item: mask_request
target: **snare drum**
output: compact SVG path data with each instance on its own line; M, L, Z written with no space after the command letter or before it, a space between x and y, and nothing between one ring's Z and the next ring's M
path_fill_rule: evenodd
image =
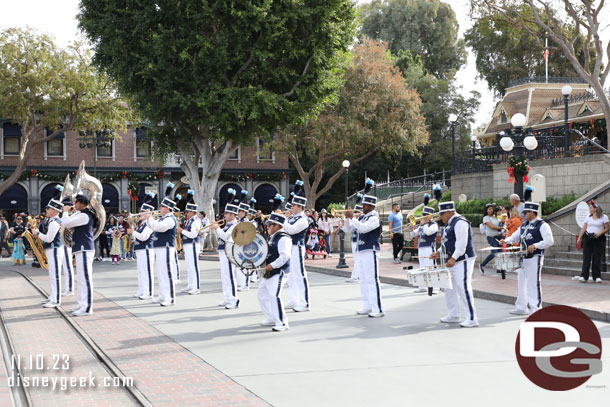
M424 286L429 287L452 289L451 273L448 268L420 268L407 271L407 279L410 285L420 287Z
M501 252L495 254L495 264L496 270L499 270L509 272L513 272L521 268L523 259L521 253Z

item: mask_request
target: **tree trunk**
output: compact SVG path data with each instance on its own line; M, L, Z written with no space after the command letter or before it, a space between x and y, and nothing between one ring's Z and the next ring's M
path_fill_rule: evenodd
M194 193L194 201L198 205L199 209L205 211L207 217L212 223L215 219L215 213L213 203L214 196L218 181L222 168L228 157L230 152L235 148L229 140L216 149L208 138L201 138L189 144L178 144L178 151L181 155L182 159L181 167L189 180L189 184ZM200 167L199 163L200 156L202 163ZM192 157L194 151L196 152L195 157Z

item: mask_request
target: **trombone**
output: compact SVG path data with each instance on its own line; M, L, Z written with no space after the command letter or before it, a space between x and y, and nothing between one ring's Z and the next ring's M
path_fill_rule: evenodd
M225 219L221 219L221 220L213 222L207 225L202 227L197 230L198 233L204 230L209 228L213 225L217 224L219 227L223 227L226 222Z
M421 226L420 223L424 221L429 219L430 222L438 222L440 219L440 214L437 213L416 217L412 214L408 215L407 219L410 224L403 225L400 232L395 232L396 233L404 233L404 231L411 231L417 226ZM382 233L382 236L386 237L393 233L390 229L390 231Z
M134 218L138 218L143 215L149 213L154 217L158 217L162 215L161 214L159 210L158 210L150 212L146 212L132 213L127 216L128 219ZM171 213L176 217L181 217L183 214L183 212L169 212Z
M331 210L330 212L333 217L337 216L344 217L345 213L345 212L349 211L353 212L354 215L358 215L363 213L362 212L358 210L348 209L342 209L336 210L338 209L331 208Z

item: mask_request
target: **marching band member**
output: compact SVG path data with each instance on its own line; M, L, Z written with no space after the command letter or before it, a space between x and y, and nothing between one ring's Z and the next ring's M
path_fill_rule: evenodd
M353 212L349 210L345 213L347 225L355 230L358 236L358 243L356 259L358 263L361 293L363 308L357 311L357 315L367 315L373 318L383 317L384 313L382 304L378 271L379 269L379 261L378 252L380 251L379 240L381 233L381 222L378 214L375 210L377 201L376 197L371 195L365 194L362 199L362 207L363 213L357 220L353 218ZM368 185L370 180L366 180Z
M527 254L523 260L522 267L518 274L518 293L514 309L510 311L511 314L520 315L528 315L527 307L528 303L532 313L541 308L542 304L540 281L545 249L551 247L554 243L551 227L543 220L538 216L540 211L540 204L532 202L525 202L523 209L526 222L522 224L520 228L507 239L505 243L521 243L522 247L527 248Z
M268 227L270 238L268 245L269 249L266 261L265 274L261 281L258 290L258 297L261 308L266 319L260 324L264 326L273 326L272 331L284 331L288 329L288 325L281 300L282 281L285 275L290 272L290 263L292 248L292 238L282 230L286 220L282 214L276 213L271 213L268 220Z
M430 219L435 212L435 209L431 207L426 206L423 208L422 215L426 217L422 220L420 225L412 231L418 236L418 253L419 267L421 268L433 266L436 262L428 257L436 250L436 241L438 230L438 224ZM414 291L417 293L428 292L428 287L420 287Z
M345 281L349 283L355 282L359 280L358 262L357 260L358 234L352 226L344 223L341 229L346 233L351 233L351 245L353 261L354 265L350 278ZM358 193L356 197L356 204L354 210L357 211L362 211L362 206L360 205L363 195L362 193Z
M46 209L46 218L40 230L36 229L32 229L31 233L38 236L41 240L46 254L50 281L50 293L47 301L42 306L46 308L53 308L61 306L61 273L63 258L62 244L59 233L61 222L58 215L63 210L63 205L59 200L61 194L61 190L57 189L54 197L48 203Z
M459 300L461 299L467 315L466 319L460 323L460 327L475 327L479 326L473 299L472 276L476 254L474 249L472 229L468 220L455 212L455 205L453 201L439 203L439 211L441 219L446 226L443 230L441 250L449 257L445 265L451 271L453 289L445 289L446 304L448 309L448 315L439 320L444 323L457 323L461 321ZM439 251L435 251L430 257L435 259L440 257Z
M155 253L153 249L153 230L148 226L147 222L142 215L142 213L153 211L154 207L150 203L154 196L151 192L147 197L140 209L140 217L141 221L137 229L127 229L127 234L131 235L135 240L134 246L134 250L136 254L138 278L138 288L137 293L133 296L142 300L153 299L153 293L154 279L152 271L152 267L155 257Z
M239 207L231 202L235 195L235 190L229 188L229 198L225 207L224 216L225 222L225 226L221 228L217 223L212 224L211 229L216 231L219 239L217 251L218 250L220 262L222 288L224 299L217 305L223 306L227 309L234 309L239 307L239 299L237 296L233 266L226 256L225 249L225 243L231 239L233 229L237 223L236 218Z
M181 291L186 292L191 295L195 295L200 293L200 282L199 261L200 243L199 230L201 226L197 213L198 206L193 202L194 198L194 191L189 189L187 203L185 209L185 214L186 220L184 229L179 227L177 231L182 234L184 255L188 273L187 278L187 287Z
M181 271L178 256L178 251L174 250L173 260L174 264L175 272L175 284L180 283ZM180 194L176 194L175 199L175 203L172 209L173 212L179 212L178 203L182 200L182 196ZM181 224L181 220L180 222L174 213L174 217L176 218L176 225L178 228ZM175 241L174 246L175 248ZM181 249L184 250L184 248Z
M301 196L303 181L297 180L295 186L295 195L292 201L292 205L291 210L293 214L287 218L284 227L285 232L291 236L292 242L292 248L289 279L288 277L290 300L286 307L291 308L296 312L305 312L310 310L309 291L309 286L307 278L307 274L304 266L305 244L305 235L309 225L308 219L303 212L308 198Z
M77 301L78 305L72 311L73 316L92 315L92 298L93 294L92 281L92 269L95 252L94 239L94 232L96 228L98 220L96 216L88 207L90 200L87 196L79 192L75 198L74 207L77 211L69 215L70 206L63 206L63 213L61 221L62 225L67 228L72 229L73 252L76 259L78 292Z
M248 190L242 190L241 193L238 206L237 223L249 222L248 213L250 209L250 205L245 202L247 198L248 194ZM249 290L249 283L250 279L244 274L243 269L238 268L235 274L235 277L237 285L237 291L245 291Z
M256 219L257 212L255 208L257 201L255 198L251 198L249 203L250 207L249 211L248 212L248 220L254 225L256 230L258 231L259 229L259 225ZM253 283L257 282L259 280L258 273L253 273L250 277L250 282ZM268 235L265 233L262 234L265 238ZM264 229L264 224L260 226Z
M62 296L74 296L74 271L72 249L73 248L66 245L62 245L63 249L63 261L64 283L64 291L62 291ZM70 197L65 197L61 202L63 206L67 205L70 207L74 206ZM62 191L64 188L58 185L58 188L61 188Z
M177 227L177 221L172 212L175 208L175 202L168 197L174 187L174 183L168 183L165 193L165 196L161 203L159 210L161 217L157 219L152 218L151 212L144 212L143 217L146 221L147 225L155 234L153 241L153 247L155 255L158 286L158 298L153 299L153 303L158 303L162 306L171 306L175 305L175 282L176 276L175 247L175 239Z

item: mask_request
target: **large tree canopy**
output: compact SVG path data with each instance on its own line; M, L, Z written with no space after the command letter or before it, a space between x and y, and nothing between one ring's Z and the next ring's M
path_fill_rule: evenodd
M350 0L320 0L303 3L290 0L235 0L231 1L163 0L152 2L81 0L80 25L94 45L96 62L118 82L121 89L131 95L145 118L164 130L156 140L167 151L179 151L183 157L182 166L196 194L196 201L209 209L220 170L229 152L239 143L251 142L254 136L271 132L277 127L301 122L314 115L333 99L341 80L341 68L355 34L355 8ZM200 178L198 164L200 156L203 161L203 173Z
M0 117L21 126L21 139L17 165L13 174L0 184L0 194L16 182L20 177L26 167L34 146L50 140L68 131L75 130L81 131L108 130L115 132L126 129L127 123L133 119L129 106L121 100L113 84L106 75L100 73L91 65L90 52L77 44L63 50L56 47L49 36L36 34L30 29L21 29L11 28L0 33Z
M476 56L476 64L479 75L487 81L490 89L498 95L502 95L508 86L509 81L513 80L545 75L544 43L535 38L531 34L508 19L500 11L478 19L465 35L466 42L473 50ZM576 77L578 74L568 59L563 56L561 49L551 41L549 45L550 55L548 67L549 75L559 77ZM584 37L582 36L575 41L575 52L579 60L584 63L583 47ZM530 7L525 4L517 9L524 19L534 20ZM533 22L527 23L530 30L536 33L537 37L541 39L545 38L545 32ZM569 27L563 27L564 31L574 30Z
M378 152L388 155L400 156L407 153L413 153L427 142L428 136L424 119L420 112L421 102L415 90L408 88L400 72L394 65L387 52L387 43L366 39L354 47L352 64L345 74L345 82L339 93L338 101L319 115L317 119L280 132L274 140L277 147L287 152L300 177L303 181L309 207L314 207L318 198L332 187L334 183L344 172L344 168L336 163L346 158L355 164ZM337 168L326 182L322 183L325 170Z
M455 14L449 5L436 0L374 0L369 4L361 5L361 12L363 19L361 34L371 38L384 40L388 42L390 51L397 56L400 50L408 51L414 56L420 56L427 71L440 78L450 78L464 64L466 55L464 41L458 38L458 24Z

